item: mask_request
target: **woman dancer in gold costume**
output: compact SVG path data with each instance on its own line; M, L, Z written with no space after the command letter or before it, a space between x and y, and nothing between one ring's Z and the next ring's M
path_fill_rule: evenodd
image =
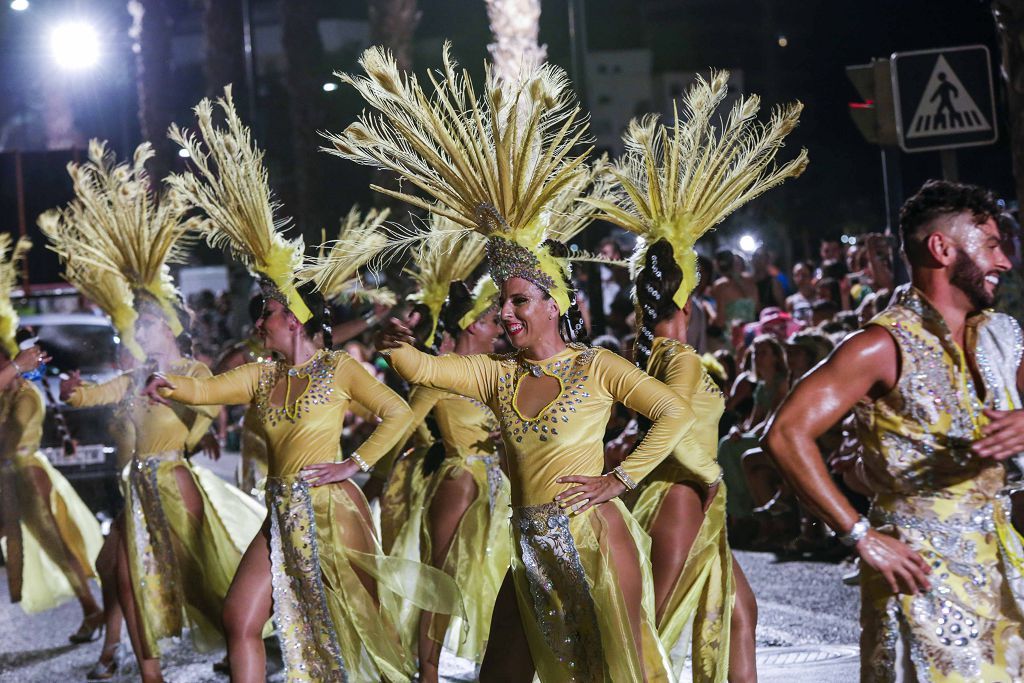
M270 518L248 547L224 609L232 679L248 683L266 679L262 629L272 615L276 624L289 681L410 680L415 668L409 644L401 641L394 621L403 598L433 611L452 612L459 598L451 578L423 565L387 558L381 554L366 499L350 478L383 456L405 429L411 413L403 401L344 352L325 349L331 325L322 297L309 282L297 283L294 273L301 267L302 240L286 241L278 232L262 158L235 112L229 93L218 102L226 117L226 130L213 125L213 104L206 99L195 109L204 144L174 128L171 136L188 149L199 173L173 177L173 188L209 216L200 228L214 244L228 245L257 274L265 295L264 312L256 326L266 348L281 355L280 362L247 364L207 380L175 374L154 375L145 392L155 402L253 404L267 440L269 471L266 495ZM360 403L382 420L359 450L342 459L340 439L345 414L351 401ZM303 270L302 277L326 291L352 271L345 250L334 248Z
M651 556L658 627L665 649L674 651L685 633L691 633L692 642L673 662L678 676L690 654L694 681L756 681L755 643L756 601L744 575L732 556L726 536L726 492L717 458L717 428L725 401L694 348L685 344L692 292L698 283L696 240L732 212L761 193L802 172L807 164L806 150L780 168L773 162L778 150L799 119L799 104L779 109L766 126L757 122L758 97L737 100L723 125L713 124L713 115L728 93L728 72L716 72L709 82L699 78L678 108L674 125L666 127L654 115L632 122L624 137L626 153L611 167L620 187L611 200L589 200L604 210L607 219L640 236L633 263L638 328L635 363L672 388L693 408L698 426L679 442L672 455L648 476L633 512L652 540Z
M17 373L0 391L0 516L10 596L29 614L55 607L72 596L78 599L83 613L83 625L69 638L74 644L95 640L103 615L87 581L95 576L94 564L102 542L100 527L95 517L66 480L39 451L45 413L42 393L32 382L18 375L32 371L47 357L35 346L18 352L18 318L10 299L21 261L32 244L24 238L13 244L9 234L0 234L0 362ZM27 338L28 333L22 329L20 335Z
M435 77L436 91L427 96L414 78L401 74L391 56L373 47L360 59L367 77L344 76L376 110L331 139L339 156L390 169L432 195L436 203L389 190L383 190L486 235L489 272L501 291L501 321L516 351L506 356L483 355L434 357L413 349L408 328L395 321L381 340L396 371L412 383L467 396L488 406L498 417L509 461L514 535L512 573L523 630L502 640L500 649L520 653L518 663L497 673L484 661L482 679L529 680L533 669L521 654L525 641L541 681L669 680L668 664L655 627L646 537L617 497L654 468L693 424L693 416L674 392L611 352L572 342L584 329L568 280L567 249L550 237L568 237L562 228L576 222L554 205L559 194L586 175L585 158L570 152L586 131L563 73L544 65L517 84L502 83L488 73L483 96L478 100L464 73L458 72L445 51L443 71ZM654 420L646 440L613 472L603 475L603 430L617 401Z
M72 405L80 406L124 403L134 425L135 447L125 492L126 504L118 561L119 595L143 681L162 681L159 658L161 640L181 635L187 626L197 647L207 649L222 643L221 606L241 556L244 539L259 527L262 512L249 499L208 471L192 466L185 456L205 434L214 415L211 405L198 410L177 404L154 406L136 397L147 369L141 368L96 386L84 386L76 373L62 383L61 394ZM125 344L141 360L159 369L199 377L210 375L206 366L181 353L188 319L165 264L179 253L179 241L190 225L183 217L189 207L166 195L157 206L143 166L152 153L148 143L139 147L131 164L117 165L103 144L93 141L86 164L69 166L76 197L65 209L44 215L39 223L65 262L69 280L82 283L81 266L102 271L110 278L94 300L109 312Z

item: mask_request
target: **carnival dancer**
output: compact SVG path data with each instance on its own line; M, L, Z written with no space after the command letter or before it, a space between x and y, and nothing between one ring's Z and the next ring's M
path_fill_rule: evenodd
M213 104L207 99L195 107L202 141L173 127L171 137L188 150L198 172L171 177L175 193L207 214L199 228L214 245L226 245L257 275L265 296L264 311L256 326L266 348L281 355L277 363L250 363L206 380L169 373L152 376L145 393L154 401L174 401L195 405L256 403L261 430L267 438L269 471L266 492L269 520L250 543L223 610L233 681L262 682L266 676L262 628L273 615L289 681L408 681L416 669L408 643L401 642L394 620L404 599L436 612L457 612L458 594L451 578L424 565L388 558L381 554L366 499L350 477L367 469L391 447L405 428L411 413L403 401L344 352L324 348L331 322L322 296L313 289L313 279L324 290L331 290L334 275L348 271L349 256L337 248L302 268L302 239L288 241L280 234L262 157L236 113L228 90L218 104L225 114L226 129L213 124ZM343 461L339 446L343 423L350 401L358 402L382 419L372 435ZM295 272L301 268L304 282L298 284Z
M206 433L214 414L212 404L198 410L181 405L152 406L136 396L148 371L145 366L96 386L84 386L76 372L61 384L61 395L70 405L83 406L126 403L134 425L135 452L125 489L126 510L118 563L119 595L143 681L161 681L160 642L190 629L193 642L203 650L223 644L220 614L226 592L239 562L245 542L259 527L263 513L251 500L207 470L192 466L184 456ZM88 163L69 165L76 198L62 210L51 211L40 218L40 225L72 274L81 264L114 276L105 295L98 295L95 304L106 306L123 342L140 360L162 370L200 377L210 375L208 368L181 352L189 343L187 329L188 317L165 264L181 254L181 240L191 224L184 216L189 207L166 194L158 204L143 166L153 153L148 143L139 146L131 163L118 164L102 142L91 141ZM68 278L81 284L84 278L71 274Z
M911 283L898 289L891 306L840 345L827 361L804 378L783 404L768 431L765 443L778 467L804 502L854 548L861 559L861 678L866 681L1014 681L1024 679L1024 647L1019 589L1006 578L1023 563L1011 549L1020 545L1001 494L1006 480L1003 460L1024 450L1024 417L1017 392L1024 375L1021 359L1024 343L1019 325L1011 317L989 311L1001 274L1010 268L995 220L1002 209L990 192L975 186L931 180L900 209L900 230L904 254L911 267ZM864 445L860 469L864 482L874 494L870 518L861 518L832 482L814 440L851 410L855 410L858 435Z
M365 52L360 60L367 77L343 76L375 110L330 139L338 156L390 169L431 195L434 202L393 190L381 190L486 235L489 274L501 290L501 321L517 351L509 355L431 356L412 348L410 330L395 320L381 340L394 368L409 382L466 396L487 405L498 417L509 463L514 532L512 574L524 631L501 639L501 650L518 654L518 661L498 673L484 660L482 680L529 680L533 673L520 648L525 638L537 673L543 681L609 681L670 680L670 671L654 625L647 538L616 496L632 487L663 458L693 423L693 416L674 392L613 353L573 342L584 330L568 279L567 247L547 238L568 236L558 230L576 221L553 210L557 194L587 174L584 157L571 151L587 132L563 72L544 64L516 84L501 82L488 71L482 97L478 99L465 73L457 70L445 45L443 71L432 77L436 91L426 95L415 78L401 73L391 55L376 47ZM655 420L645 442L613 472L603 475L603 430L617 401Z
M77 598L84 614L82 624L69 638L72 643L91 642L97 638L103 623L103 613L90 588L89 579L95 577L94 564L103 539L98 521L67 481L38 449L42 438L45 409L42 393L30 379L20 376L0 391L0 515L9 591L12 600L30 614L53 608L72 597ZM45 354L33 345L28 358L19 352L18 335L28 340L30 333L25 330L18 331L18 316L10 300L22 259L32 245L25 237L12 244L10 234L0 232L0 356L5 364L26 374L33 373Z
M610 200L588 200L606 212L604 217L639 236L632 269L638 328L634 360L638 366L676 390L695 412L697 424L648 478L632 512L652 538L652 564L657 621L665 649L681 653L673 662L679 675L689 654L696 681L756 681L755 644L756 606L754 595L732 554L726 536L726 492L717 458L718 422L725 407L721 392L703 367L700 355L685 343L691 305L690 295L698 283L696 241L733 211L761 193L802 172L807 164L806 150L780 168L773 161L787 134L795 127L802 107L798 104L777 110L767 125L756 122L759 99L755 96L740 98L719 130L712 117L728 93L728 71L713 72L709 81L699 78L676 108L675 123L665 127L655 115L632 121L624 137L626 153L610 168L620 185L617 194ZM692 633L690 648L678 648L683 633Z
M434 418L444 459L426 474L425 449L413 449L393 474L399 486L389 481L387 502L392 508L396 497L408 501L405 521L391 554L421 559L454 577L464 600L465 618L451 622L443 615L412 612L410 621L418 631L420 678L425 681L438 681L442 645L455 656L473 663L478 669L485 651L497 592L510 566L509 489L491 433L497 430L497 420L489 407L466 397L416 385L410 398L414 428L421 426L429 413ZM477 233L466 234L447 219L432 217L430 228L439 232L438 239L424 241L413 253L413 277L419 286L415 301L425 306L433 322L427 325L433 348L454 346L452 353L462 356L493 352L495 340L501 331L496 306L497 289L490 277L482 277L472 293L465 283L482 263L486 240ZM403 484L409 485L409 491L399 491Z

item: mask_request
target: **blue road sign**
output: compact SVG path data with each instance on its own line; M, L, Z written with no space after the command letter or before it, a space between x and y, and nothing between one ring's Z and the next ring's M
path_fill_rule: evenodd
M990 55L986 46L974 45L893 54L890 60L897 130L900 147L908 153L992 144L998 138Z

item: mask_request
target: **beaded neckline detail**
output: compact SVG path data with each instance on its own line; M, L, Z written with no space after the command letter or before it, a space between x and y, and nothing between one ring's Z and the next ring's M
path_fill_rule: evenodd
M320 350L303 366L289 367L281 362L265 364L261 370L256 405L268 426L274 426L283 421L295 423L315 405L325 404L330 400L334 389L334 374L338 352ZM276 384L283 379L289 382L294 378L308 379L308 384L298 396L292 398L287 390L285 404L276 407L270 403L270 397Z

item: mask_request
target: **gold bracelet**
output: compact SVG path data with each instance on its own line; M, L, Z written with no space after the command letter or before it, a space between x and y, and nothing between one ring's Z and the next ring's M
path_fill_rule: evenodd
M636 488L637 484L624 469L620 464L610 472L625 485L627 489L632 490Z
M362 472L368 472L371 468L356 451L350 454L349 458L355 461L359 467Z

